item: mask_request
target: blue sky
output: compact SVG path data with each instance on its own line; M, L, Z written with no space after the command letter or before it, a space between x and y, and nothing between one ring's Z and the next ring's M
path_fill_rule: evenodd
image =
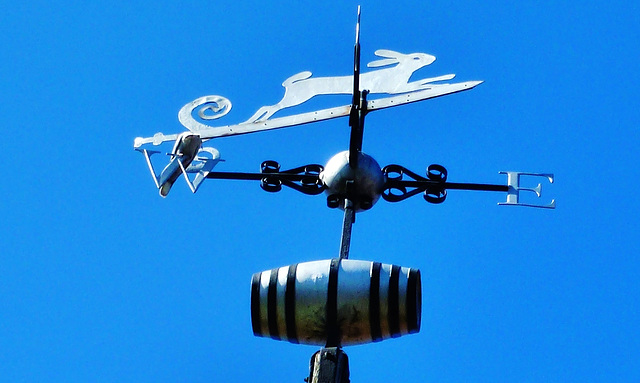
M324 196L308 197L288 189L273 195L246 181L207 181L195 196L180 182L165 200L159 197L141 155L132 149L134 137L183 131L176 114L184 104L210 93L230 98L234 108L220 123L241 123L261 106L274 104L283 96L282 82L294 73L309 69L316 76L346 75L351 71L356 2L154 2L26 2L4 5L0 25L0 109L5 143L0 154L6 169L0 189L0 380L11 382L109 382L303 380L314 348L252 336L249 307L250 277L256 272L294 263L335 257L338 253L342 213L326 208ZM557 199L557 210L502 207L502 193L451 192L445 204L434 206L418 197L394 204L381 201L370 211L357 215L350 257L419 268L422 274L423 311L421 333L370 345L348 347L352 381L386 381L490 382L640 381L640 314L637 173L640 118L638 60L640 41L637 5L626 2L376 2L362 2L362 63L373 61L375 49L430 53L438 59L415 75L429 77L456 72L458 81L485 80L471 91L369 114L362 148L382 165L399 163L421 175L428 164L439 163L448 168L450 181L504 183L503 170L555 173L556 184L543 184L543 196ZM225 160L219 171L256 171L263 160L275 159L286 169L309 163L323 163L348 145L348 121L341 119L300 127L210 141Z

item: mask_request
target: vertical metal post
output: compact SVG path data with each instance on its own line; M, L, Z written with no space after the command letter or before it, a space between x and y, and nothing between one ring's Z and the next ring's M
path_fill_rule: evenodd
M344 214L340 247L340 259L347 259L349 255L350 245L351 240L352 226L355 221L355 213L354 206L352 200L347 197L345 199ZM354 181L349 181L347 182L351 183ZM350 189L349 187L346 189Z
M359 40L360 26L360 7L358 7L358 14L356 26L356 39L354 49L354 64L353 87L352 103L349 120L349 124L351 128L349 154L349 164L353 169L357 168L358 162L358 157L362 147L364 123L364 117L366 114L366 100L367 90L360 92L360 44Z
M358 160L362 147L364 120L366 113L366 91L361 92L359 88L360 78L360 44L359 40L360 28L360 6L358 6L354 52L353 94L349 122L351 129L349 151L349 166L355 170L358 166ZM355 221L355 211L353 197L354 181L347 181L346 190L346 194L344 202L344 211L343 226L340 249L340 259L347 259L349 254L349 250L351 238L352 225Z
M348 356L340 348L334 347L330 347L328 348L323 348L317 352L311 357L310 366L310 376L304 380L308 383L349 383L349 375Z
M332 330L328 329L327 347L323 348L312 356L310 363L310 373L306 383L349 383L349 376L348 357L340 348L335 346L339 345L339 340L335 338L336 334L331 334ZM352 169L356 169L358 165L358 158L362 145L364 118L366 111L366 92L360 92L359 87L360 65L360 46L359 42L360 22L360 6L358 6L358 16L356 26L356 40L354 50L354 85L352 105L350 116L351 134L349 152L349 164ZM347 181L344 202L344 213L339 260L347 259L349 255L352 227L355 220L355 211L353 199L354 180Z

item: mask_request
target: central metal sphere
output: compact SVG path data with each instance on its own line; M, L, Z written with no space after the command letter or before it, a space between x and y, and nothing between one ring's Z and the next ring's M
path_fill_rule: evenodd
M349 165L349 151L344 151L337 154L330 159L319 176L320 180L326 185L327 201L328 206L333 208L338 207L344 210L344 202L347 197L353 202L355 211L368 210L377 202L384 188L385 178L383 173L378 163L370 156L363 153L358 154L357 166L355 168Z

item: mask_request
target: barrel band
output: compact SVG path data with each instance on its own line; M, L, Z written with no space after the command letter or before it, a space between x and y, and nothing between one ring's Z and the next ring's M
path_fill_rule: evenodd
M298 264L289 265L285 290L285 301L284 305L285 313L285 320L287 337L287 341L298 344L295 316L295 294L296 272Z
M326 310L326 315L327 321L326 325L327 335L327 342L326 347L336 347L340 346L340 337L337 320L337 304L338 282L338 272L341 259L336 258L332 259L331 258L328 282L328 288Z
M276 340L280 340L277 322L277 285L278 269L276 268L271 270L270 278L269 283L267 295L267 308L268 324L269 334L272 339Z
M389 279L388 312L388 316L389 330L391 337L395 338L400 336L399 310L399 281L400 267L396 265L392 265L390 279Z
M371 337L373 342L377 342L382 340L382 335L380 321L380 284L381 262L373 262L370 277L369 307L369 314Z
M422 297L419 291L421 289L420 276L419 270L411 269L409 273L407 288L407 301L406 305L407 311L407 325L409 333L417 333L420 329L420 317L421 303L417 301Z
M253 274L251 286L251 317L253 332L255 336L262 336L261 327L260 304L260 281L262 273L261 272Z

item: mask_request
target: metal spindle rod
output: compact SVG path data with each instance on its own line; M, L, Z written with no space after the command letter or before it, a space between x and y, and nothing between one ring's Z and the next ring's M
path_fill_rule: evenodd
M340 247L340 259L347 259L349 255L350 245L351 240L352 226L355 220L355 212L353 203L349 198L345 199L344 214Z

